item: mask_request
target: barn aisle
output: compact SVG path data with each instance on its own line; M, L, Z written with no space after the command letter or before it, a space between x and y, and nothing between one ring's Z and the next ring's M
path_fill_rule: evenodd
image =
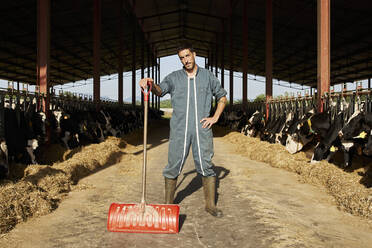
M176 235L142 234L111 233L106 230L107 213L110 202L134 203L140 201L142 154L140 144L130 151L131 155L126 160L98 172L81 180L76 188L64 200L55 212L39 218L34 218L25 223L19 224L9 233L0 237L0 247L163 247L360 247L372 247L372 229L367 220L352 216L338 210L332 197L326 194L324 189L299 182L295 174L250 160L235 153L235 146L225 141L223 137L216 137L214 141L215 151L214 161L218 175L218 205L224 212L224 218L216 219L205 213L203 191L201 185L201 178L195 174L191 151L180 178L175 200L180 203L181 225L180 233ZM150 124L149 128L148 175L148 203L163 203L163 186L162 169L167 162L168 138L169 129L166 125L153 131ZM124 147L123 151L129 153Z

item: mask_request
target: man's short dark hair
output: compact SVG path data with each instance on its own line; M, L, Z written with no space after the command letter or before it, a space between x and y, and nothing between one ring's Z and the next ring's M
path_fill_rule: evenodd
M185 41L181 43L180 43L177 49L177 54L181 51L187 49L189 49L192 54L194 52L194 48L193 48L192 44L186 41Z

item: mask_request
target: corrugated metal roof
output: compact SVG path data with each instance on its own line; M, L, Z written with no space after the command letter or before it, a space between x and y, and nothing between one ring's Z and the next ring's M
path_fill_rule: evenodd
M136 35L136 68L140 69L142 54L142 47L145 47L144 60L147 65L147 44L151 55L154 50L159 57L175 54L179 42L186 39L192 42L199 56L206 57L217 50L219 55L219 68L222 60L222 50L224 50L223 58L226 71L231 67L236 71L242 71L243 50L242 19L243 1L202 0L136 0L134 5L132 1L123 1L124 19L124 71L131 71L132 65L133 31ZM296 1L292 0L273 0L273 78L306 85L316 86L317 67L317 0ZM60 0L51 2L51 31L50 35L51 49L51 67L50 76L52 84L59 84L89 78L93 75L93 0ZM339 0L331 2L331 84L340 83L372 77L372 35L370 31L372 24L372 1L355 1ZM37 4L36 0L3 1L0 7L0 78L34 84L36 79L36 40ZM248 73L259 75L265 75L265 0L248 0ZM117 73L119 44L118 29L118 0L102 0L101 75ZM230 60L230 21L232 25L232 64ZM233 8L230 12L230 2Z

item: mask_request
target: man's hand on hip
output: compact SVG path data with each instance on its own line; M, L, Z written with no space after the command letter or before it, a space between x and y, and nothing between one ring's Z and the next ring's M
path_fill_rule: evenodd
M213 124L214 124L219 120L213 117L207 117L209 118L204 118L199 122L204 124L201 126L204 128L211 128Z

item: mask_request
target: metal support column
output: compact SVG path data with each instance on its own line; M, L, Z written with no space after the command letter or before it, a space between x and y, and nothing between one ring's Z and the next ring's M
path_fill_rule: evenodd
M216 33L216 40L215 55L215 75L218 79L218 51L219 53L218 48L218 40L219 36L218 38L218 33Z
M160 85L161 80L160 82L160 68L161 70L160 65L160 58L158 58L158 82ZM158 97L158 109L160 109L160 97Z
M233 79L233 41L232 37L233 37L232 33L233 29L233 18L232 11L233 13L232 6L232 0L230 0L230 15L229 22L230 20L229 38L230 45L229 52L230 67L229 84L230 102L231 107L232 105L233 107L233 96L234 98L233 91L234 86Z
M272 83L272 48L273 46L272 41L273 43L272 36L272 0L266 0L266 59L265 63L266 77L266 118L267 121L269 114L269 105L268 101L272 98L272 91L273 87Z
M221 58L221 84L222 88L226 88L224 86L224 71L225 67L224 60L225 53L224 55L225 39L225 24L223 20L222 23L223 28L222 37L222 41Z
M43 108L43 112L49 117L49 88L49 84L50 76L49 78L50 66L50 0L38 0L37 3L37 84L39 87L40 93L45 95L42 104Z
M93 23L93 77L93 85L94 83L93 92L93 100L97 103L101 102L100 101L100 52L101 30L101 7L102 5L101 0L94 0Z
M372 89L371 88L371 78L368 78L368 90Z
M211 57L210 64L210 69L213 74L213 70L214 62L213 64L214 60L213 62L214 56L212 50L211 52L210 59Z
M208 49L208 60L207 69L210 70L210 64L211 66L210 60L211 62L210 58L211 54L210 56L210 52Z
M160 83L158 81L158 66L156 62L157 62L156 55L156 54L155 52L154 61L153 59L154 67L151 69L155 70L154 73L155 73L155 77L153 77L154 80L156 84ZM159 107L158 106L158 96L155 95L155 108Z
M124 41L123 26L123 0L118 0L118 14L119 18L118 31L119 41L118 68L118 102L119 104L123 104L123 45Z
M247 87L248 81L247 83L248 61L248 12L248 0L244 0L243 15L243 28L242 32L243 36L243 78L242 87L243 91L242 96L242 100L243 106L247 106Z
M324 93L329 92L330 88L330 0L317 0L317 35L318 33L317 42L317 85L318 111L323 113L323 104L322 97Z
M218 33L216 33L216 40L215 55L215 75L218 80L218 44L219 46L218 42L219 38L218 40L219 36L218 38ZM215 107L217 107L217 98L215 98Z
M136 103L136 29L134 28L132 36L132 106L135 107Z
M154 73L155 75L154 70L155 63L154 59L155 60L154 56L152 56L151 63L151 70L152 76L150 77L154 80L155 80L154 77ZM154 94L152 93L151 92L152 100L152 107L154 110L155 106L155 103L156 99Z

